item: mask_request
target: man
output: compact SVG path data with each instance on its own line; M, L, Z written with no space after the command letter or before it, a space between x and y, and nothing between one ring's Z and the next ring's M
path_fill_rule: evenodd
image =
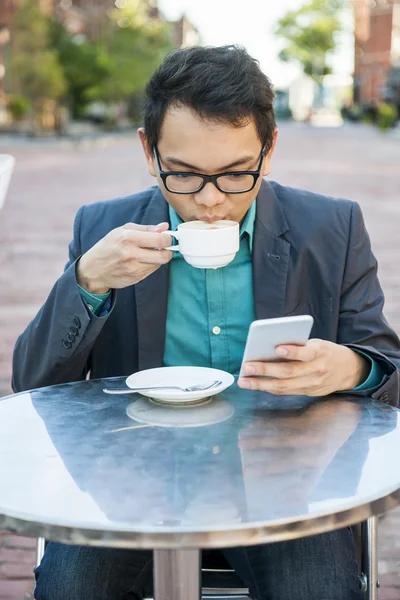
M129 197L82 207L76 217L69 262L41 310L17 342L14 355L13 387L20 390L82 379L124 375L155 366L188 364L217 367L238 374L248 328L253 319L308 313L315 317L311 339L304 348L287 346L276 349L283 362L249 364L238 386L280 394L326 395L346 391L398 405L399 394L400 341L382 316L383 296L376 274L376 264L358 205L266 182L277 138L271 84L258 65L241 47L181 49L169 55L149 82L146 92L144 129L138 131L150 172L159 185ZM251 591L253 598L275 600L345 600L362 598L357 579L352 539L348 529L289 542L223 551ZM64 600L72 594L75 599L143 598L143 589L151 574L151 553L88 548L49 544L37 576L36 599ZM213 222L222 218L241 223L240 249L231 265L215 271L193 268L167 249L172 239L165 231L183 222L197 219Z

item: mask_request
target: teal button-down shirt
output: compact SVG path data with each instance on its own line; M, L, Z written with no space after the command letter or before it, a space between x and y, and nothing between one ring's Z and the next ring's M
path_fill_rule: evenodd
M170 272L164 362L165 366L182 365L202 366L221 369L237 375L239 372L245 344L250 323L255 319L253 293L251 256L256 208L254 202L248 212L240 230L240 248L234 259L228 266L218 269L198 269L191 266L185 261L180 253L176 252L170 264ZM171 229L175 230L182 221L175 211L170 207L170 217Z
M176 252L170 263L169 285L165 348L163 362L164 366L180 366L189 365L219 368L237 376L239 372L249 326L255 318L252 275L252 251L256 205L256 200L250 207L240 230L240 248L234 260L226 267L219 269L196 269L186 263L180 253ZM371 371L366 381L352 391L370 389L378 385L383 377L379 365L366 354L360 352L371 364ZM87 305L94 314L100 315L110 294L95 295L90 294L80 287L80 292ZM171 229L175 230L182 221L175 211L170 206L169 211Z

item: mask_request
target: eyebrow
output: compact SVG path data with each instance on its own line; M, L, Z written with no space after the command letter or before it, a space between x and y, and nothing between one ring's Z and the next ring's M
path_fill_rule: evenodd
M234 167L243 165L248 163L255 162L257 158L251 155L247 155L242 158L235 161L217 170L216 172L224 172L228 171ZM201 172L197 167L186 162L171 156L167 156L164 160L167 162L177 166L186 168L190 169L195 172Z

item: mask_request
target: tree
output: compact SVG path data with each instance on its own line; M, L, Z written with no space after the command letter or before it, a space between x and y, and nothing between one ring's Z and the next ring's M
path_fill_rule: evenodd
M149 77L167 51L172 48L167 24L148 15L148 3L141 0L128 0L122 9L112 9L103 13L102 34L98 39L91 40L82 35L71 36L60 22L54 22L52 28L52 43L57 52L67 80L73 115L77 117L84 115L88 103L98 101L108 104L124 101L141 94Z
M139 99L148 79L163 57L173 47L168 24L161 20L146 0L130 0L115 2L116 8L101 12L101 36L90 40L85 34L71 35L62 22L43 15L36 0L25 0L15 12L12 42L12 94L26 96L35 108L49 100L56 101L68 98L73 116L78 118L84 115L88 104L95 101L110 104Z
M57 53L59 62L62 66L67 84L72 113L74 117L82 116L87 105L97 94L99 87L109 76L113 66L112 62L101 43L92 43L82 36L71 36L60 22L54 21L51 27L51 44Z
M108 102L118 101L142 94L147 81L166 53L173 48L168 24L157 18L152 17L148 12L148 3L141 0L128 0L123 8L111 10L110 16L113 27L109 30L109 34L105 41L107 52L112 64L109 75L101 85L101 97Z
M288 62L297 62L302 68L304 73L310 76L318 85L322 87L322 78L332 72L328 62L330 56L336 47L336 36L341 30L340 10L345 6L344 0L312 0L299 9L289 11L278 21L275 31L276 35L280 37L285 41L285 45L280 54L281 60Z
M12 92L23 95L28 98L35 111L40 111L47 100L57 102L64 94L67 87L62 68L59 62L57 54L49 45L49 35L50 21L41 11L33 0L25 0L15 11L12 25L11 50L11 64Z

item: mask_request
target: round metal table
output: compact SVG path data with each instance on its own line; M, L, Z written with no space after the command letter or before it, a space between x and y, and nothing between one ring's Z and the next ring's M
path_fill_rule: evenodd
M161 406L138 395L112 396L103 393L103 387L122 387L123 377L58 385L9 396L0 400L0 529L68 543L127 548L154 549L155 600L198 600L200 549L267 543L319 533L359 522L384 512L400 503L400 462L394 458L400 446L400 412L392 407L372 400L340 395L319 399L296 396L275 397L268 394L241 390L234 385L219 396L201 405L189 407Z

